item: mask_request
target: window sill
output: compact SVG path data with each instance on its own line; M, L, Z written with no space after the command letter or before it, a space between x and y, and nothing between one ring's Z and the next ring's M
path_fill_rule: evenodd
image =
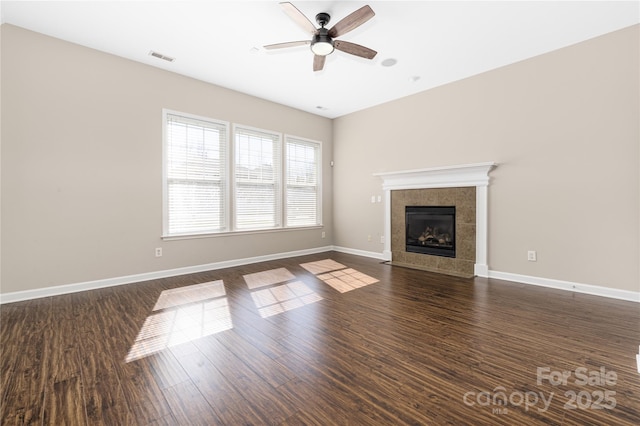
M168 235L162 235L161 238L165 241L208 238L225 237L268 233L309 230L318 229L324 229L324 224L311 226L264 229L248 230L236 231L216 232L206 233L190 234Z

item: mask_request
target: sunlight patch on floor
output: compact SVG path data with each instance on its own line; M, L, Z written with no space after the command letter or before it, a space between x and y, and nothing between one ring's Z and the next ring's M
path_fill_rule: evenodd
M130 362L150 355L171 347L233 328L231 316L223 282L221 280L163 291L152 311L160 311L147 317L134 343L129 351L125 361Z
M331 259L327 259L319 261L311 262L300 264L300 266L315 275L332 271L346 268L346 266L339 263Z
M356 270L352 268L348 268L344 265L330 259L326 259L319 261L306 263L299 265L310 272L314 273L318 278L339 292L343 293L372 284L380 281Z
M225 295L225 289L222 281L210 282L183 287L163 291L159 297L153 309L154 311L201 301L221 297Z
M257 308L262 318L266 318L275 315L313 303L320 301L323 298L317 294L301 281L297 281L253 292L252 291L251 295Z
M351 268L340 270L324 274L318 275L318 278L333 288L341 293L343 293L375 283L380 282L378 280Z
M270 287L251 292L252 299L262 318L265 318L298 308L321 300L323 298L301 281L286 282L296 278L292 273L285 268L279 268L261 272L249 274L243 276L248 287L251 290L262 287L270 286ZM273 284L281 284L276 286Z
M285 268L279 268L266 271L243 275L244 280L247 284L249 289L253 289L265 286L285 282L296 278L295 276Z
M168 348L231 329L233 325L225 288L221 280L162 291L156 302L151 315L147 317L125 359L128 362L143 358ZM261 317L266 318L324 300L321 296L300 280L292 281L297 278L285 267L244 275L244 280L251 291L251 296ZM319 279L339 292L343 293L378 282L378 280L330 259L299 265L312 273Z

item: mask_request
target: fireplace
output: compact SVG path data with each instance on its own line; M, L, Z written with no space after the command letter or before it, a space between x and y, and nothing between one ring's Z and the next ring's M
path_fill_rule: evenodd
M392 172L375 173L374 176L381 178L385 201L384 234L390 237L384 239L383 259L398 265L458 276L469 277L476 275L484 277L489 277L488 256L488 188L490 179L489 174L498 164L491 162L408 170ZM406 251L406 206L456 206L455 231L455 257L432 256Z
M405 219L406 229L405 233L406 245L405 250L408 252L456 258L456 241L455 237L456 219L456 206L405 206Z

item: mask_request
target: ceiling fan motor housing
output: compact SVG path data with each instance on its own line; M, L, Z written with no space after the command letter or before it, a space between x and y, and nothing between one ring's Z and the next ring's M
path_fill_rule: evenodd
M325 56L333 52L334 48L334 42L332 38L328 35L329 30L321 26L313 36L311 43L311 49L316 55Z

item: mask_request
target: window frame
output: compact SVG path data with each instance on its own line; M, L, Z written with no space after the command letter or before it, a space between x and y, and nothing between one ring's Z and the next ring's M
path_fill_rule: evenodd
M229 192L230 188L229 177L230 137L230 123L225 121L213 119L206 117L174 110L163 108L162 113L162 196L163 207L162 228L162 238L186 238L207 235L217 235L228 231L230 223L230 205L229 201L230 197ZM222 205L224 210L224 216L225 230L213 231L171 233L169 227L169 150L168 115L183 117L188 120L194 120L201 121L224 127L225 171L226 171L223 184L224 194L222 201Z
M321 227L323 223L322 214L322 198L323 193L322 186L322 177L323 155L322 149L323 145L321 141L301 137L285 133L284 138L282 151L283 177L283 197L282 195L283 203L283 227L288 228L298 228ZM287 149L289 141L295 141L312 146L316 146L317 158L315 163L316 169L316 223L312 225L288 225L288 210L289 206L287 201L289 188L288 177L289 175Z
M322 186L323 176L323 142L302 137L240 124L189 113L163 108L162 115L162 240L168 240L204 238L235 235L278 232L296 230L314 229L323 228L323 190ZM226 164L224 168L225 172L223 185L224 193L222 204L224 211L224 220L226 225L224 230L181 233L169 233L169 164L168 115L172 115L205 122L224 127ZM278 227L240 229L237 228L236 213L237 202L236 197L236 132L237 128L255 132L278 136L280 145L279 172L279 183L277 187L279 208ZM316 177L316 224L310 225L288 225L287 220L287 199L288 193L287 172L287 144L290 139L317 146Z
M231 204L231 215L232 219L231 223L230 232L248 232L255 231L274 230L283 228L283 211L284 207L283 192L283 184L284 176L283 161L284 157L283 146L284 146L282 133L234 123L232 127L231 147L229 180L232 187L230 192ZM236 141L239 132L238 128L241 131L246 131L246 134L252 134L257 135L261 134L270 136L274 138L277 144L278 154L278 158L274 157L274 168L274 173L278 175L275 184L275 196L274 213L276 225L270 227L238 228L238 202L237 191L239 186L236 174L236 155L238 155Z

